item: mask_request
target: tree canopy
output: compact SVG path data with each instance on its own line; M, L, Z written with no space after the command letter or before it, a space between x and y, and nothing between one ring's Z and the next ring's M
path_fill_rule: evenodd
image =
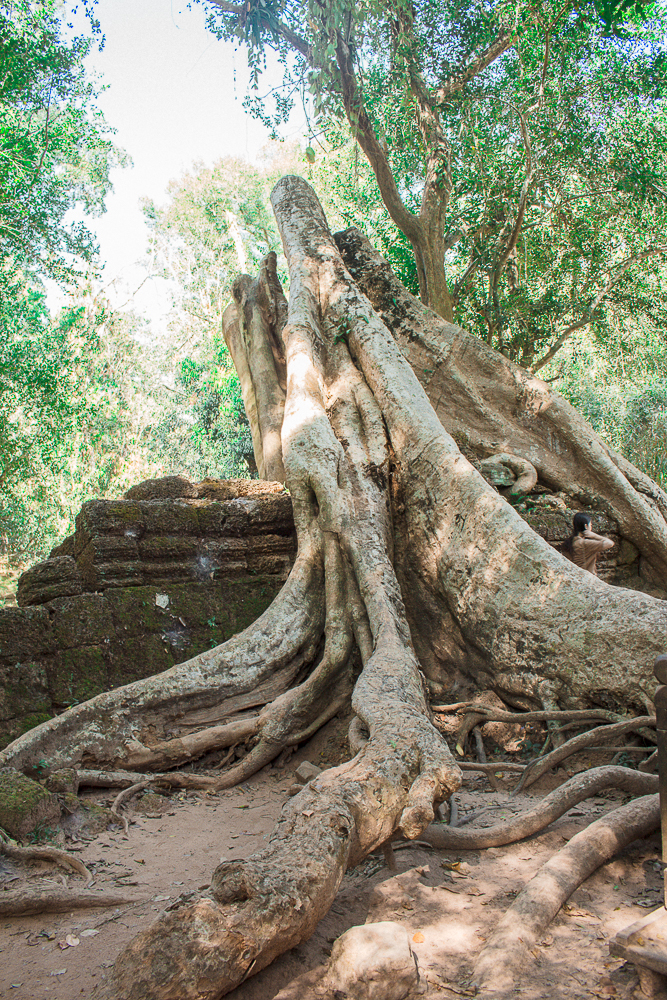
M443 316L463 323L504 353L526 366L543 367L573 331L593 321L640 310L655 327L663 318L654 293L665 251L665 62L663 13L656 8L543 5L539 6L442 2L317 6L260 4L243 7L209 0L211 29L246 45L258 85L249 103L255 112L278 128L298 94L311 103L317 127L338 147L351 135L365 154L393 227L384 223L382 248L424 300ZM264 52L276 48L285 68L284 86L271 102L258 90ZM348 155L347 201L363 215L375 198L367 184L360 194L358 157ZM318 154L315 140L306 152L312 160Z

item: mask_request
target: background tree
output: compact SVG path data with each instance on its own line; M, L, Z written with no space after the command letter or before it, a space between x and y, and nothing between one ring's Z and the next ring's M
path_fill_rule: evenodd
M185 470L198 479L208 476L227 477L257 475L250 430L244 407L240 382L222 335L222 314L231 300L231 286L238 272L256 271L267 252L280 250L280 239L272 213L267 210L269 192L281 170L294 164L296 148L276 145L266 150L261 168L229 158L218 161L210 168L198 163L168 187L168 200L163 207L147 200L143 207L150 235L151 274L168 281L173 303L167 322L171 347L165 341L165 353L177 372L162 417L153 430L153 453L165 469L176 472ZM286 274L283 257L280 272Z
M504 319L497 287L515 268L513 258L529 205L536 200L539 211L529 213L528 224L537 226L541 201L550 207L581 196L570 164L564 163L558 183L545 164L554 160L553 150L578 144L580 166L589 139L604 150L608 130L619 125L616 97L629 89L634 96L649 78L653 94L660 93L664 78L661 30L656 23L644 28L640 47L607 11L602 23L595 7L483 5L435 2L345 6L259 3L241 6L221 0L208 0L210 26L221 37L234 38L246 45L257 80L261 71L264 47L276 48L285 67L285 89L276 99L274 123L285 119L294 92L310 90L317 119L343 116L373 170L386 210L412 247L422 300L447 319L453 318L453 299L477 269L487 274L486 313L491 337L504 346ZM482 246L471 244L459 273L448 281L444 269L446 251L458 244L464 233L486 236ZM592 308L600 288L578 287L580 313ZM619 260L616 267L625 267L634 254L656 252L650 242ZM256 113L271 121L259 93L253 105ZM617 15L635 12L616 8Z
M97 262L94 241L83 221L71 221L72 215L100 213L110 185L109 172L125 158L110 140L112 132L96 106L96 87L85 72L84 60L93 43L94 21L91 37L63 38L61 21L62 11L49 2L30 2L0 3L0 338L0 461L2 553L20 561L25 554L38 555L62 531L81 499L84 486L102 489L116 463L109 445L109 428L121 426L126 400L112 374L114 350L124 353L131 347L125 332L112 351L109 346L118 321L110 322L109 304L98 302L92 308L85 277ZM44 281L55 280L72 303L54 318L46 306Z

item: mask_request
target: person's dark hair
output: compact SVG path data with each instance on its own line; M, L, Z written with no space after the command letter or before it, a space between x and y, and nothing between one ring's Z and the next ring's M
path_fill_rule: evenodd
M591 523L591 516L582 512L578 512L573 519L573 530L571 536L562 543L561 551L568 554L572 553L573 542L577 535L584 531Z

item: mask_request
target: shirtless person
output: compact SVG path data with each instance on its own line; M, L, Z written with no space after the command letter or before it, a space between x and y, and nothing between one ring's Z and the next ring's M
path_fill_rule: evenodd
M577 565L597 576L596 562L599 554L612 548L614 543L611 539L597 534L591 530L591 517L584 513L577 513L573 520L573 533L563 544L561 550L565 556Z

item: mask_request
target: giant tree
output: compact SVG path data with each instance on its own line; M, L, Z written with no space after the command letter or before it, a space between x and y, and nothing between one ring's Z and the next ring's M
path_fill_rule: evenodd
M608 585L575 566L539 537L497 491L487 484L464 454L501 447L526 449L542 482L597 496L643 553L646 571L663 584L667 577L667 495L603 444L573 409L541 382L473 336L445 322L404 289L381 258L354 229L332 238L315 194L301 177L284 177L271 198L290 269L290 300L283 298L273 253L266 256L257 279L241 276L224 322L239 371L245 369L256 453L281 461L291 496L299 544L296 562L282 592L255 624L232 640L164 673L98 696L18 738L2 755L3 762L27 771L64 766L158 772L188 761L212 748L246 741L250 752L223 773L162 778L219 790L232 786L307 737L351 701L353 759L322 774L287 804L266 850L245 861L224 862L215 870L209 890L167 912L120 955L106 991L117 999L219 997L308 935L333 899L345 869L397 833L418 837L461 780L458 769L430 718L427 689L448 690L458 674L494 689L516 706L574 707L602 701L643 710L653 695L652 661L663 649L667 603L654 597Z

